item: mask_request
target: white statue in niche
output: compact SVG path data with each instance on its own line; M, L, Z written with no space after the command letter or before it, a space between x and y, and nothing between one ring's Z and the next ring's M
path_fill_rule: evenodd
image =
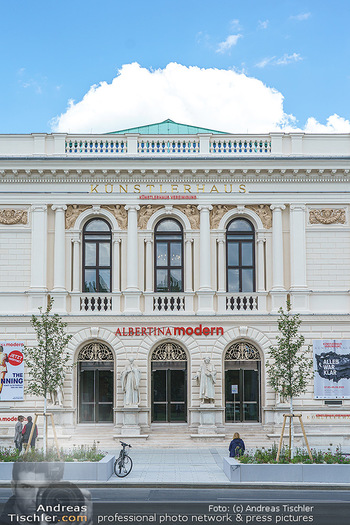
M215 390L216 376L217 372L213 364L210 363L210 357L205 357L202 364L200 370L195 374L194 378L199 386L199 396L202 403L213 404L215 399Z
M129 364L126 365L124 370L121 374L120 378L122 387L122 390L124 394L124 406L138 406L140 399L139 392L139 388L141 373L137 366L134 363L134 358L129 358Z

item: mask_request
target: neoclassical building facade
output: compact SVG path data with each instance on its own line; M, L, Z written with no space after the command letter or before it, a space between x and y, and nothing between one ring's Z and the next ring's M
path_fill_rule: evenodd
M350 136L295 133L239 136L167 122L100 135L43 134L0 136L0 339L4 342L23 341L27 346L35 345L35 335L30 323L31 315L46 307L49 296L54 300L54 310L68 323L67 332L72 335L68 348L72 366L65 379L64 390L52 404L60 436L91 430L91 435L101 430L110 437L129 436L144 441L165 426L187 434L193 441L225 438L237 430L248 437L250 433L267 443L277 438L287 403L272 391L265 369L270 346L276 344L278 311L290 299L293 312L300 313L305 344L303 351L311 356L313 339L349 339L350 281L349 173ZM301 411L312 444L327 444L329 434L338 443L345 443L350 437L348 426L350 403L348 399L327 400L315 399L312 380L306 394L295 400L297 411ZM42 401L25 394L23 400L0 401L0 434L8 437L8 418L19 413L29 414L42 409ZM130 358L138 371L138 403L126 405L121 376L130 366ZM196 377L208 357L215 398L207 400Z

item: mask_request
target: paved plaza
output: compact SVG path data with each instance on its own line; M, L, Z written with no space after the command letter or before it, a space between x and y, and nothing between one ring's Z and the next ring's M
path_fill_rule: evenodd
M118 478L114 475L110 478L110 482L120 482L128 484L143 483L164 483L169 484L184 483L200 485L229 483L228 479L223 471L223 457L228 456L228 446L222 446L192 449L131 448L130 455L133 461L133 468L130 474L124 478ZM114 450L110 452L117 456L120 450Z

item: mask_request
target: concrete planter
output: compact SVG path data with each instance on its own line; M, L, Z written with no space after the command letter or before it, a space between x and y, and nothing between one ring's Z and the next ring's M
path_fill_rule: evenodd
M238 483L252 482L299 483L350 483L350 465L334 464L293 464L289 465L279 464L240 464L239 461L233 458L224 458L223 463L223 469L230 482Z
M103 459L98 462L66 462L64 466L64 471L63 480L76 482L83 481L106 481L113 475L113 467L115 459L115 456L111 454L107 454ZM3 481L11 481L12 475L13 462L0 462L0 479Z

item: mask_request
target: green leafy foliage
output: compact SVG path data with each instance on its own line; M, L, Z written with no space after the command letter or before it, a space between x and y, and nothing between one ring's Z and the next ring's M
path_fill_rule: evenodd
M291 304L287 300L287 308L285 313L281 307L279 311L278 329L280 334L277 338L277 346L270 346L270 357L274 360L271 362L267 361L267 370L269 377L269 383L273 390L278 393L284 398L292 398L306 392L308 383L313 374L313 369L312 360L306 355L301 350L305 340L303 336L298 333L301 322L299 314L290 314Z
M55 461L72 462L80 461L81 462L89 461L96 462L100 461L106 454L103 452L98 450L95 443L92 447L86 446L74 447L71 449L66 450L62 449L60 451L60 460L56 449L49 449L45 455L44 450L31 450L26 454L20 454L17 449L9 448L0 448L0 462L13 462L17 461L30 462L42 462L47 461L51 462Z
M44 313L40 307L40 316L32 316L31 323L36 333L38 344L34 347L25 347L25 361L29 376L28 386L25 391L36 396L46 398L48 394L56 392L60 388L62 388L66 372L69 368L68 364L69 356L66 350L67 345L72 336L66 334L65 329L68 324L63 322L58 314L52 314L53 299L50 299L46 310Z
M278 464L299 464L297 463L309 464L313 463L320 464L350 464L350 457L342 454L340 447L339 446L333 454L330 449L324 451L311 449L313 461L311 462L310 458L306 449L297 448L293 458L290 458L289 447L282 447L279 459ZM278 447L275 443L271 448L266 449L264 448L258 449L253 452L246 451L246 452L243 456L239 458L240 463L247 464L277 464L276 460Z

